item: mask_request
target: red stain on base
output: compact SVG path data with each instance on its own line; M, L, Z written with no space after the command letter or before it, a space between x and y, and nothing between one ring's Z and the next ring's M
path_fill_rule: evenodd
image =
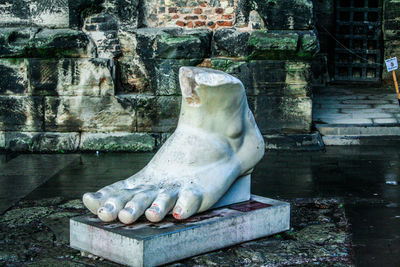
M182 219L181 218L180 214L174 212L173 215L174 218L180 220L178 219Z

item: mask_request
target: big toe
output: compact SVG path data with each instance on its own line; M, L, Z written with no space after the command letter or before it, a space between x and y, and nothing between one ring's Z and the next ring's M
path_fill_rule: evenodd
M100 208L103 203L104 197L104 196L101 192L98 192L94 193L86 193L83 195L83 199L82 199L84 204L93 214L97 214L98 209Z
M193 215L194 214L199 210L202 200L202 195L198 190L192 189L188 189L186 190L182 190L179 195L179 197L175 206L173 210L173 217L179 220L186 219Z
M173 207L175 205L177 197L177 193L175 192L164 192L159 194L152 204L151 207L146 210L145 215L148 220L152 222L160 222Z

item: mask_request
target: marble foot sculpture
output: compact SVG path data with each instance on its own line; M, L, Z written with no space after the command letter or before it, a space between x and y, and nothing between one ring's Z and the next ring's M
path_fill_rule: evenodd
M224 194L236 179L251 173L254 167L263 157L265 148L263 138L256 124L252 113L249 108L243 84L237 79L223 72L204 68L182 67L179 73L180 83L182 94L182 101L179 121L176 130L160 149L147 166L133 176L105 187L94 193L86 193L83 197L83 201L86 207L103 221L108 222L118 219L123 223L131 224L144 214L152 222L159 222L171 211L175 219L185 219L196 213L205 211L213 206Z

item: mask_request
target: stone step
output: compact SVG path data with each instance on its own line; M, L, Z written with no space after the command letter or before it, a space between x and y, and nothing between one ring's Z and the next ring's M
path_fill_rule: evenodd
M371 135L367 136L353 135L330 135L326 136L323 136L322 139L326 147L327 146L350 146L355 145L378 146L392 146L400 144L400 136L389 136L391 135L383 136L377 136Z
M366 125L358 124L316 124L317 129L323 137L330 136L400 136L400 124L396 123L397 124L364 124Z

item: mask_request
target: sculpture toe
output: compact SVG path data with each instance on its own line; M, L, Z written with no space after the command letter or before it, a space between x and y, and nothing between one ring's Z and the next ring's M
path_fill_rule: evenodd
M175 219L181 220L186 219L193 215L194 214L199 210L202 200L202 194L198 191L194 189L189 189L187 190L182 190L179 195L179 197L175 206L173 210L173 215Z
M137 194L127 203L126 202L125 208L120 211L118 215L119 220L123 223L126 224L130 224L136 221L140 216L144 214L145 210L151 205L155 198L157 192L154 190L147 190Z
M104 194L100 192L95 192L97 193L85 193L83 196L83 202L86 207L94 214L97 215L97 212L98 210L104 202Z
M172 209L176 202L177 198L177 193L175 192L164 192L159 194L152 204L150 208L149 208L145 211L145 215L148 220L152 222L158 222L162 220L166 215Z

